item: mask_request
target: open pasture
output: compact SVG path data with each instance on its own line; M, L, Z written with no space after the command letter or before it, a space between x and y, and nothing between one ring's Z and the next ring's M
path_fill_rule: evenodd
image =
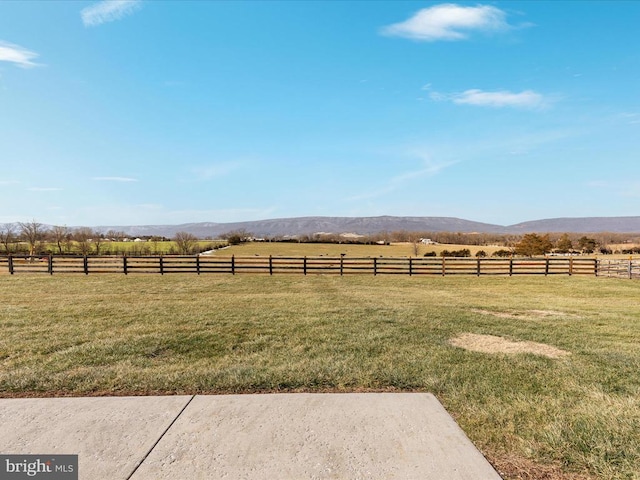
M639 282L585 277L502 277L240 276L71 276L0 276L0 394L5 396L96 395L324 391L424 391L434 393L473 441L507 479L639 478L640 452L640 313Z
M413 243L404 242L381 245L316 243L278 242L251 242L238 245L233 245L215 252L214 255L224 256L233 255L241 256L245 255L274 256L323 256L338 257L342 254L354 257L410 257L423 256L425 253L435 251L438 256L444 250L451 250L469 249L473 257L480 249L491 255L494 251L506 248L495 246L478 246L447 244L428 245L424 244L417 244L418 251L417 256Z

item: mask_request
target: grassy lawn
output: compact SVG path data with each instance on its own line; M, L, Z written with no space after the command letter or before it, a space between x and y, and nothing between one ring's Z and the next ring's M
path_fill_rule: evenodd
M120 276L30 276L0 277L0 396L263 392L292 391L432 391L474 442L507 478L583 478L640 479L640 282L572 277L496 277L272 276ZM534 354L479 353L450 345L451 339L465 333L499 336L514 341L540 342L571 353L556 359Z

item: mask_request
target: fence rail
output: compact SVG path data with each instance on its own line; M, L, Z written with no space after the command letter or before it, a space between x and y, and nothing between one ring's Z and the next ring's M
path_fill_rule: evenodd
M382 275L538 275L583 275L640 278L640 264L636 261L606 261L584 258L479 258L385 257L305 257L255 256L251 257L185 256L78 256L60 255L38 256L10 255L0 257L0 274L30 274L34 273L55 274L102 274L106 273L133 274L161 274L184 273L207 274L228 274L255 273L271 275L292 273L297 274L333 274L342 275L359 274Z
M608 260L599 260L598 265L598 276L609 277L635 279L640 279L640 260L612 260L606 259Z

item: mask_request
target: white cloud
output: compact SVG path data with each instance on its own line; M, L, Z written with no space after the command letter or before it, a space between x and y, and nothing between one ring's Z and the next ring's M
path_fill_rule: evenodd
M120 182L137 182L138 180L134 178L128 177L119 177L115 176L117 177L93 177L92 180L97 181L101 181Z
M28 191L37 192L49 192L62 191L62 188L52 187L31 187L27 189Z
M39 65L31 61L38 56L38 54L17 45L6 42L0 41L0 61L3 61L12 63L23 68L28 68L37 66Z
M542 108L548 105L549 99L538 93L531 90L527 90L517 93L506 91L484 91L477 89L470 89L461 93L449 94L445 94L434 92L429 97L435 101L444 101L449 100L456 104L489 107L498 108L509 107L531 109L537 109Z
M83 23L86 27L90 27L117 20L132 14L136 11L141 8L142 4L141 0L104 0L85 8L81 12L81 16Z
M538 108L544 105L544 97L540 94L530 90L517 93L506 91L487 92L475 89L464 91L452 101L458 104L466 104L479 106L504 107Z
M229 162L225 162L204 166L196 167L191 170L198 176L200 180L209 180L218 177L227 175L236 170L240 169L244 164L239 161L233 161Z
M489 32L502 31L510 28L505 19L505 12L493 6L481 5L470 7L465 7L454 4L441 4L420 10L406 21L390 25L382 28L381 33L385 35L402 37L422 41L431 41L446 40L451 41L467 39L471 31Z

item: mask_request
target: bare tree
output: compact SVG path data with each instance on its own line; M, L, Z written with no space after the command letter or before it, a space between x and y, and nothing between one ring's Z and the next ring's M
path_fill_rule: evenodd
M94 230L93 243L95 249L95 253L96 255L100 255L102 245L103 245L104 240L104 236L98 232Z
M407 239L411 244L413 255L415 257L419 256L420 250L421 239L418 232L410 232Z
M32 222L19 223L20 236L28 243L29 249L29 255L33 256L43 236L45 229L43 225L39 223L34 220L30 221Z
M69 236L69 229L65 226L54 226L50 231L50 236L51 240L55 243L58 249L58 253L62 255L63 253L63 245L67 246L66 242Z
M236 245L247 242L252 238L253 234L243 229L238 229L240 230L235 230L221 235L221 238L226 239L230 245Z
M112 240L117 241L121 241L128 236L125 233L121 231L110 230L106 232L105 237Z
M6 254L11 253L11 245L16 241L15 230L14 225L10 224L5 224L0 230L0 242L4 247Z
M181 231L175 234L174 240L176 244L179 253L187 255L193 253L197 244L197 237L190 233Z
M74 240L75 240L82 255L87 255L90 253L92 240L96 234L91 228L85 227L81 227L74 231L73 236Z

